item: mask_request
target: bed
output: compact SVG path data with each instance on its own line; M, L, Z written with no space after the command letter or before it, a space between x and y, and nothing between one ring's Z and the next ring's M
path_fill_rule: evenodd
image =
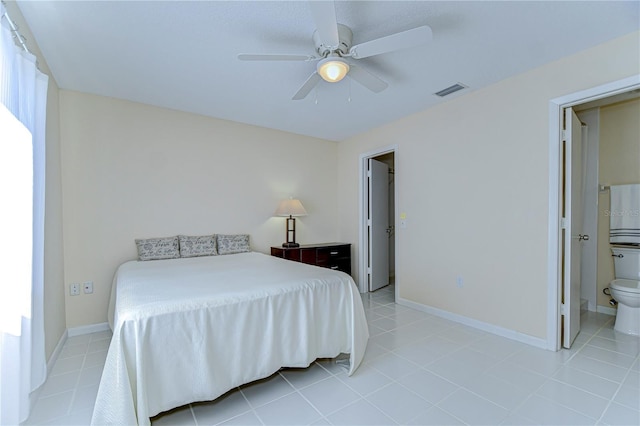
M352 375L362 360L369 334L361 298L351 277L341 272L282 259L255 252L150 261L132 261L122 264L115 275L109 307L109 321L113 334L95 404L92 424L149 425L151 416L192 402L212 400L241 385L272 375L283 367L307 367L318 358L334 358L341 354L349 354L348 374Z

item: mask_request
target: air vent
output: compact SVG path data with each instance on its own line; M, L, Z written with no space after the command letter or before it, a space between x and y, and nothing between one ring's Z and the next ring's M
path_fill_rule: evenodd
M444 97L460 90L461 90L468 87L459 83L457 83L440 91L434 94L440 97Z

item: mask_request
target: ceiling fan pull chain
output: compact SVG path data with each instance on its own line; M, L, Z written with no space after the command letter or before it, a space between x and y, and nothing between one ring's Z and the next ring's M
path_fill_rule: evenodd
M351 79L349 79L348 84L348 102L351 102L351 92L352 84Z

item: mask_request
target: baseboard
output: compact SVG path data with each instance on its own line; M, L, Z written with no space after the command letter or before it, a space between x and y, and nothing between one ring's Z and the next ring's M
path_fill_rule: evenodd
M584 312L588 311L588 304L589 304L588 300L584 299L581 299L580 304L580 309L581 313Z
M30 411L29 409L30 416L34 406L38 399L44 384L49 377L51 372L54 367L57 360L61 352L64 345L68 338L68 333L66 329L61 336L48 361L46 365L46 376L44 382L40 386L30 393L29 397Z
M94 324L89 325L69 328L67 331L68 333L68 337L72 337L104 331L109 331L110 329L109 324L106 322L102 323Z
M615 316L617 312L617 308L613 308L605 306L599 305L596 308L596 312L605 314L613 316Z
M400 298L397 298L396 303L440 317L449 320L462 324L506 338L540 348L549 350L546 339L538 338L515 331L477 320L447 311Z
M69 335L67 330L65 330L59 340L47 363L47 377L53 368L67 340Z

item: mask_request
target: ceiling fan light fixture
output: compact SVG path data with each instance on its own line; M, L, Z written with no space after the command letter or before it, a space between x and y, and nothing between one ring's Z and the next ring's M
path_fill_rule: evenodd
M341 81L345 77L349 70L349 66L348 63L340 58L333 57L329 57L324 59L318 63L317 70L318 74L326 81L332 83Z

